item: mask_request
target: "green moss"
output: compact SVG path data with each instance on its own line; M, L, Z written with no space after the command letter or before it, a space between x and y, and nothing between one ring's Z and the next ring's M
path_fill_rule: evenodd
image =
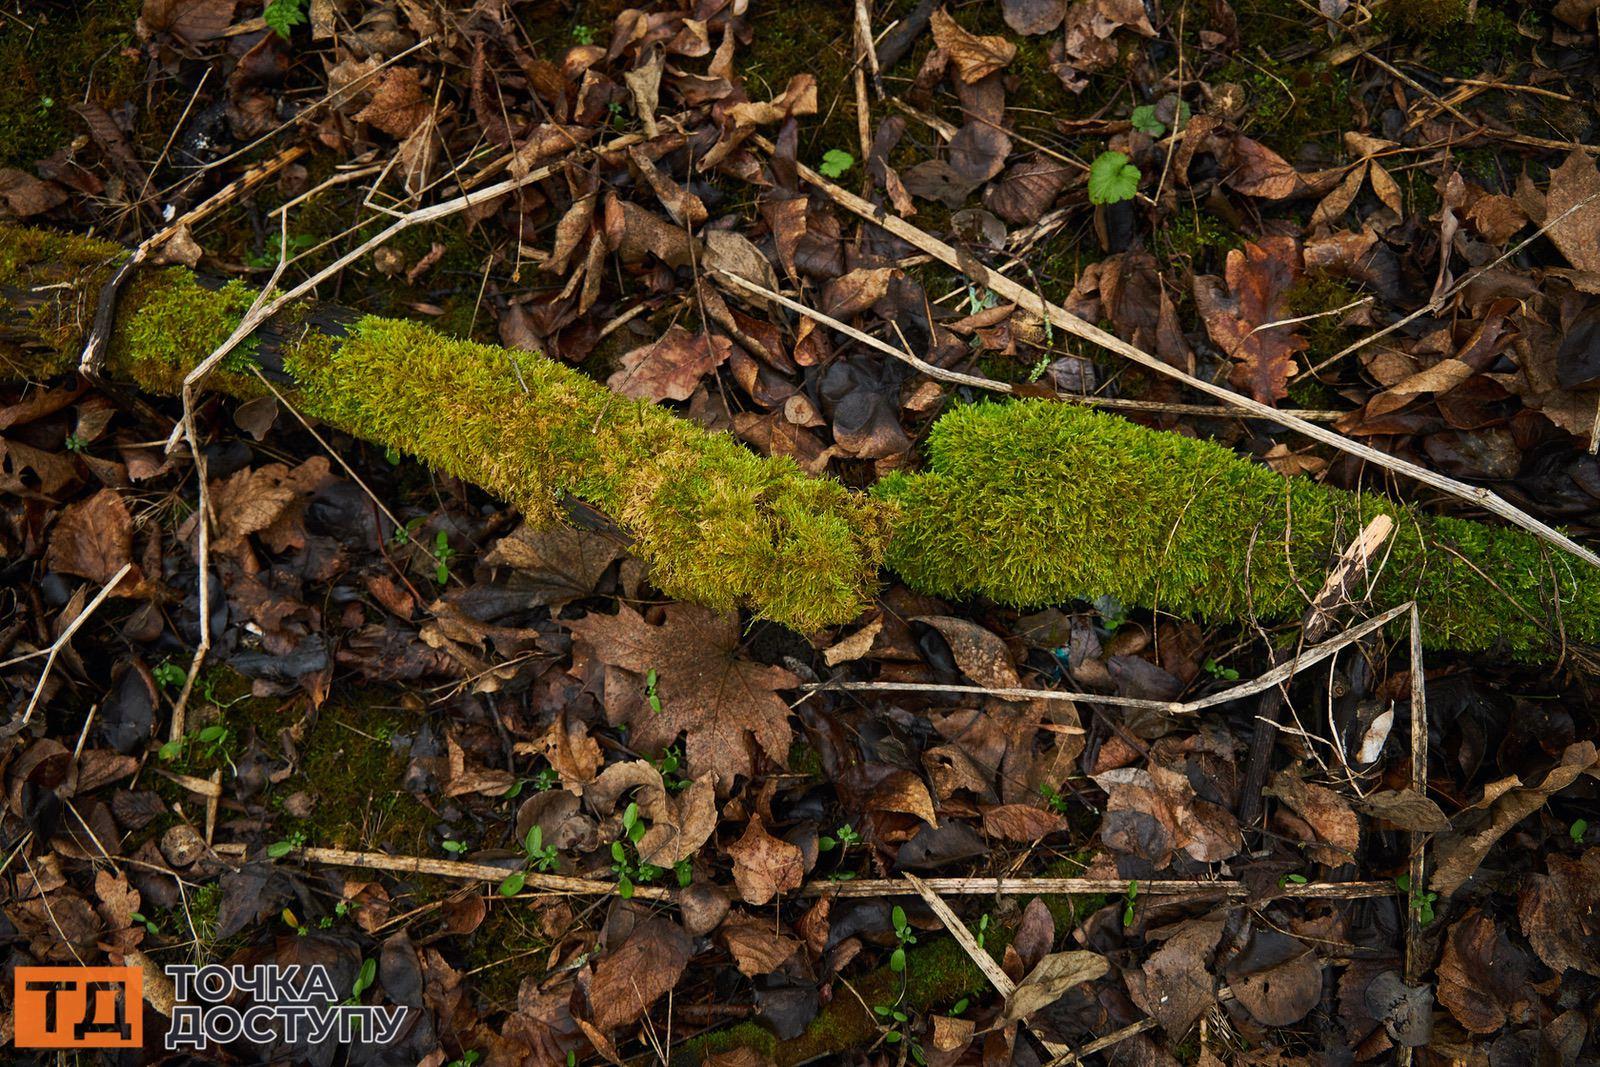
M47 157L84 128L71 109L85 98L107 109L128 98L136 89L142 62L123 51L134 44L133 29L141 0L90 0L73 10L71 5L23 5L0 20L0 68L6 75L0 85L0 165L30 169L37 160Z
M1515 18L1485 2L1475 5L1468 0L1387 0L1375 10L1375 21L1379 29L1423 46L1428 69L1437 74L1468 76L1494 70L1516 51L1520 36Z
M1318 316L1298 325L1309 344L1305 355L1308 365L1314 364L1342 349L1348 341L1349 330L1341 324L1347 312L1334 313L1359 299L1359 293L1343 279L1318 271L1308 271L1286 296L1291 317Z
M363 438L414 454L440 469L474 482L538 519L552 519L560 496L569 493L605 511L634 535L633 551L651 566L652 580L666 593L726 610L746 604L762 615L803 629L851 618L862 606L887 532L887 516L833 481L806 477L789 459L760 457L725 435L708 433L655 405L622 398L570 368L533 354L444 338L422 325L369 317L355 324L348 339L292 346L286 358L309 412Z
M498 900L491 904L488 916L471 935L465 953L466 968L474 973L474 990L479 1000L480 1011L514 1010L522 981L529 976L540 976L544 974L542 949L548 947L550 939L540 934L531 923L537 913L517 902Z
M939 419L929 439L927 473L893 475L866 498L830 480L809 478L788 460L759 457L724 435L708 433L661 407L621 398L573 369L538 356L446 338L419 324L367 317L342 338L311 332L282 346L297 407L359 437L410 452L515 504L535 519L552 519L564 494L590 502L620 523L665 594L723 609L741 606L802 629L851 619L871 594L882 552L893 533L890 561L913 588L942 595L982 594L1013 605L1037 605L1109 594L1128 604L1217 620L1297 618L1331 560L1380 511L1398 519L1374 601L1389 606L1415 597L1423 606L1429 645L1473 649L1500 646L1534 659L1555 645L1557 617L1568 640L1600 638L1600 587L1570 559L1520 531L1446 518L1430 519L1387 500L1332 491L1302 479L1285 479L1222 448L1082 409L1040 402L960 407ZM236 288L210 291L177 270L150 273L130 292L110 370L169 393L185 369L226 332L247 294ZM46 280L59 309L81 307L100 268L79 262L85 249L110 247L89 241L68 246L74 261L29 265L22 254L54 247L0 225L0 271L21 293ZM76 351L44 355L69 312L44 314L48 329L0 331L0 357L33 373L68 369ZM38 324L42 305L30 295L16 308L0 298L0 321ZM260 386L244 373L222 371L211 384L244 396Z
M1222 220L1201 208L1184 204L1152 234L1159 253L1171 259L1187 259L1195 274L1219 273L1228 251L1242 247L1245 238Z
M1317 61L1264 65L1260 62L1238 59L1222 67L1213 77L1217 83L1238 83L1246 92L1247 108L1240 120L1243 130L1285 156L1291 156L1306 140L1340 134L1353 125L1352 86L1347 71Z
M1429 519L1384 499L1327 489L1304 479L1285 479L1214 444L1151 430L1100 412L1045 402L969 405L944 414L930 434L928 473L887 477L875 491L902 508L888 562L911 586L940 595L978 593L1009 604L1036 605L1108 595L1126 603L1210 619L1297 618L1338 552L1380 511L1397 519L1374 602L1386 607L1416 597L1423 607L1426 639L1434 647L1485 648L1501 644L1516 655L1537 655L1552 644L1547 622L1559 612L1567 635L1589 641L1600 635L1600 586L1564 555L1552 555L1525 533L1453 519Z
M280 815L277 825L286 833L302 832L308 845L361 850L380 849L402 855L429 855L430 833L436 817L402 786L409 760L390 743L395 734L415 729L415 715L398 706L394 693L378 690L344 695L323 707L302 747L298 774L273 789L278 798L302 789L312 795L316 805L303 820ZM277 733L271 726L260 731L269 742ZM271 725L280 728L290 723L279 721Z

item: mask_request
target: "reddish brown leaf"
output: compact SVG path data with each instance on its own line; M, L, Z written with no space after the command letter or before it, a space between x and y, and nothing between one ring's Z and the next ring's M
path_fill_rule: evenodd
M80 576L101 584L108 581L122 565L132 561L132 518L120 495L112 489L103 489L87 500L76 503L66 508L52 533L46 555L46 565L53 571Z
M984 832L990 836L1021 843L1033 843L1049 834L1064 830L1067 825L1065 818L1054 812L1024 804L986 806L981 809Z
M935 42L949 57L962 81L971 84L1003 68L1016 56L1016 45L1000 35L978 36L967 31L956 22L945 9L941 8L932 13L931 27Z
M1514 946L1489 916L1474 908L1468 911L1450 929L1437 970L1439 1000L1465 1029L1478 1034L1494 1033L1509 1021L1521 1021L1533 1007L1533 992L1529 987L1529 963L1522 951Z
M394 137L403 139L410 135L430 112L431 107L421 88L418 71L408 67L391 68L382 75L370 102L354 116L355 120L366 123Z
M624 395L653 401L689 399L701 378L727 361L732 344L724 338L711 336L704 333L691 334L680 326L673 325L659 340L632 350L622 357L622 367L607 380L611 389Z
M1263 403L1273 403L1287 395L1287 381L1294 369L1294 356L1308 345L1295 326L1261 327L1292 317L1287 296L1300 276L1300 252L1294 238L1273 236L1229 252L1225 269L1227 293L1216 277L1196 276L1194 286L1197 307L1212 339L1235 363L1230 382Z

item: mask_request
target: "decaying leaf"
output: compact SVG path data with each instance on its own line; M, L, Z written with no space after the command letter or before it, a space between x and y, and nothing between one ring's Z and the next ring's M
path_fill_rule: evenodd
M1108 972L1109 964L1105 957L1095 952L1072 950L1047 955L1026 975L1008 998L1001 1019L1005 1024L1025 1019L1040 1009L1058 1000L1074 986L1097 979Z
M733 861L734 879L745 902L754 905L766 904L783 892L799 888L804 878L804 867L800 848L772 836L766 831L759 817L752 817L741 838L726 849Z
M971 84L1005 67L1016 55L1016 45L1002 36L977 36L967 31L956 22L945 9L941 8L933 12L931 23L932 32L936 43L949 57L962 81Z
M636 925L620 948L604 956L595 967L589 993L593 1024L603 1032L630 1024L642 1016L652 1003L677 984L693 951L690 939L676 923L659 916L650 916Z
M1295 325L1270 325L1292 317L1287 298L1300 274L1300 253L1296 240L1285 237L1267 237L1228 253L1225 271L1226 289L1213 277L1195 277L1195 300L1210 337L1235 363L1229 382L1264 403L1273 403L1287 395L1287 382L1295 367L1294 356L1308 345Z
M575 635L589 643L603 662L642 677L654 671L659 711L642 698L643 687L631 694L632 706L624 713L632 728L631 744L647 751L663 751L682 733L687 733L687 765L694 776L711 773L721 791L731 788L734 777L753 773L755 747L780 763L786 760L791 736L787 704L775 691L795 686L799 680L788 671L742 659L737 618L685 603L668 606L664 625L654 626L624 603L616 616L589 615L568 624ZM623 694L607 692L607 699L622 704Z

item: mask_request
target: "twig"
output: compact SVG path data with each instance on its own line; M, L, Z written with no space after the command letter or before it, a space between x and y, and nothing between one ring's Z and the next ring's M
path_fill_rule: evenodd
M111 578L67 626L56 640L49 647L46 660L25 711L20 721L25 725L30 721L59 653L99 606L103 603L132 567L132 562L123 564Z
M1393 531L1393 519L1381 513L1370 522L1340 556L1303 618L1301 641L1317 641L1332 628L1337 609L1351 603L1349 590L1357 574L1367 575L1370 558ZM1257 716L1240 792L1239 820L1242 826L1251 826L1262 812L1262 795L1285 701L1283 692L1275 687L1263 697ZM1295 654L1287 649L1276 649L1272 655L1276 663L1292 660ZM1416 606L1407 605L1414 614Z
M808 695L829 691L926 692L990 696L1012 700L1039 700L1078 701L1159 711L1171 714L1191 714L1210 707L1257 694L1314 665L1379 629L1412 608L1412 603L1407 601L1325 642L1312 646L1290 661L1279 664L1254 680L1190 701L1164 701L1104 694L1038 689L873 681L811 683L800 687Z
M1291 429L1315 440L1474 504L1546 540L1598 568L1600 556L1483 487L1475 487L1358 442L1350 438L1193 375L1089 323L1010 278L987 267L894 214L838 186L805 165L798 164L798 174L840 206L876 224L998 294L1070 333L1118 354L1147 369L1178 380L1199 391ZM769 153L774 150L771 142L758 136L751 139ZM1600 192L1579 203L1600 199Z
M938 367L902 348L895 346L782 294L737 275L717 268L707 272L711 277L775 303L905 363L932 379L1009 395L1022 395L1025 391L1011 383ZM1101 397L1057 391L1054 398L1058 400L1117 410L1157 411L1171 413L1236 417L1251 414L1227 407L1181 404L1170 404ZM1298 413L1303 417L1331 422L1344 416L1338 412L1307 411ZM1038 389L1026 391L1028 395L1038 395Z
M185 227L191 228L306 154L308 149L303 146L292 146L265 163L252 168L139 244L102 287L97 297L95 314L79 362L80 372L89 377L96 377L103 363L114 324L117 299L137 268L153 253Z
M1410 699L1411 788L1420 796L1426 797L1428 788L1428 731L1421 621L1414 606L1411 613L1410 658ZM1408 899L1405 951L1405 974L1407 983L1414 985L1419 981L1422 970L1422 935L1419 911ZM1413 892L1422 893L1426 886L1426 859L1425 852L1428 836L1425 832L1413 830L1410 835L1409 884Z
M938 893L928 886L927 882L907 871L904 876L944 925L947 930L1001 996L1009 1000L1017 986L988 952L980 946L962 921ZM1058 1058L1071 1053L1069 1046L1044 1037L1036 1031L1035 1035L1050 1054Z

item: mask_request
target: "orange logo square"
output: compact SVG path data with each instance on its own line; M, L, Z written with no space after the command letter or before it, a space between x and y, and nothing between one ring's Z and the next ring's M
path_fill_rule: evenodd
M52 966L48 967L18 967L15 972L14 999L14 1043L16 1047L54 1049L139 1047L143 1044L142 971L136 966Z

